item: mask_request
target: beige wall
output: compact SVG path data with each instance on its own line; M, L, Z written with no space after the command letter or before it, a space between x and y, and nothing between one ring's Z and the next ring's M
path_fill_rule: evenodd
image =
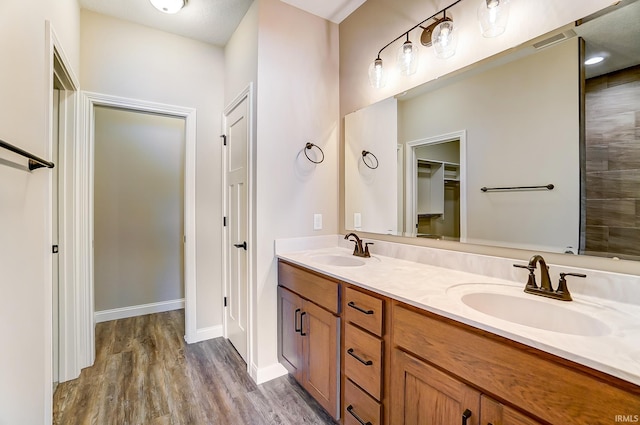
M51 268L50 187L52 174L50 170L40 170L29 173L0 164L0 290L8 300L0 311L0 338L3 342L0 354L0 424L38 424L50 422L51 414L50 392L51 332L51 293ZM45 158L50 158L47 117L45 113L48 104L47 89L51 75L47 74L45 20L50 20L73 70L77 75L79 67L79 8L75 0L43 1L4 1L0 3L0 53L4 59L0 63L0 115L1 119L0 138ZM0 158L26 165L26 161L7 151L0 150Z
M574 38L562 43L542 50L524 58L503 65L399 103L399 126L402 130L402 143L465 130L467 139L466 197L467 201L467 242L563 253L567 247L577 248L579 229L579 108L578 38ZM555 185L554 191L532 191L501 193L482 193L480 187L545 185L550 183Z
M238 27L228 41L224 49L225 67L225 92L224 105L227 106L251 83L257 84L258 60L258 13L259 1L254 1L243 18Z
M336 233L338 229L338 136L339 132L338 63L338 27L334 24L290 6L278 0L259 0L258 55L256 201L256 233L257 237L255 311L253 324L255 332L254 347L258 350L251 366L263 369L277 365L277 283L274 239L281 238ZM309 162L302 151L308 140L318 145L324 150L325 158L323 163L316 165ZM313 231L313 213L323 214L323 230Z
M197 108L196 149L196 230L198 238L196 242L197 283L196 328L200 330L222 325L221 246L222 229L221 156L220 135L224 93L224 63L223 50L218 47L83 10L82 14L81 73L81 84L84 90L118 96L193 108Z
M184 167L185 119L96 106L94 138L94 289L95 311L101 311L184 298Z

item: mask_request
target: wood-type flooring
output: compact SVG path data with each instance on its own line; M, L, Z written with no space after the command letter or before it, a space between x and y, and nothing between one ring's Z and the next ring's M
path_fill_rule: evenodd
M101 323L96 326L96 360L94 365L83 370L79 378L58 385L54 397L54 425L85 424L142 425L164 425L171 424L190 425L335 424L327 413L288 375L257 386L246 373L246 364L227 340L220 338L188 345L184 341L184 310L167 312Z

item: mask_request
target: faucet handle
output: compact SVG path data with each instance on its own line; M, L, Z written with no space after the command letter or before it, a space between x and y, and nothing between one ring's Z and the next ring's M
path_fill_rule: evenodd
M372 242L365 242L364 256L368 258L370 257L369 246L370 245L374 245L374 243Z
M358 240L354 240L350 239L350 241L354 243L354 250L353 255L358 256L360 253L359 245Z
M562 300L571 302L572 298L569 291L567 286L565 276L571 276L585 278L588 276L586 274L578 273L560 273L560 279L557 288L555 292L560 295Z
M528 264L528 265L513 264L513 266L519 268L523 268L529 270L528 280L526 286L525 290L528 289L536 289L538 288L537 284L535 280L535 276L534 272L536 268L535 265Z

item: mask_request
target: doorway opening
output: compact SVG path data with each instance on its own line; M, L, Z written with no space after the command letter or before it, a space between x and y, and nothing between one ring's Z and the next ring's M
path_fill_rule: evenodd
M108 106L94 106L94 178L93 182L94 200L94 297L96 322L100 322L184 308L184 182L185 118Z
M108 308L96 315L96 295L102 296L95 285L97 268L105 265L95 261L95 254L99 248L94 248L94 233L97 229L95 217L104 211L96 211L100 204L95 193L96 173L104 173L106 179L115 178L120 168L108 167L103 171L98 170L94 161L98 146L96 146L97 129L96 111L98 116L103 112L124 112L125 116L150 119L161 117L175 119L183 125L184 144L179 165L182 169L183 181L174 185L181 186L182 200L178 206L169 207L156 203L154 208L125 206L132 209L125 213L135 217L135 221L130 221L125 237L130 238L130 243L139 236L137 223L149 222L158 227L166 226L162 219L169 216L167 208L173 209L173 216L181 214L184 223L182 231L175 231L178 241L173 241L173 250L179 244L183 250L183 264L167 268L153 260L145 259L152 266L142 272L153 271L152 279L160 279L180 273L184 283L185 340L190 343L196 341L196 292L195 259L195 163L196 109L87 92L84 92L85 129L87 145L78 156L88 165L81 170L80 178L88 183L83 188L83 213L88 218L86 229L81 238L85 241L83 245L83 252L88 273L87 283L82 287L80 319L85 326L82 342L87 345L88 365L93 364L95 357L95 324L97 320L138 315L181 308L175 304L183 302L166 288L160 290L163 301L149 302L143 298L145 290L138 288L132 295L135 305ZM131 154L132 158L115 158L116 164L134 159L128 170L131 179L142 178L149 163L157 163L159 154L157 150L143 144ZM147 254L154 254L156 249L166 249L157 242L149 252L141 249L136 252L137 258ZM107 301L111 302L119 296L107 296ZM167 182L157 181L160 186ZM146 191L139 196L146 197ZM123 190L132 189L124 186Z
M80 369L77 365L77 342L76 338L77 322L73 313L76 306L75 242L74 197L75 183L73 177L75 166L73 155L77 140L78 81L71 71L71 67L49 22L46 22L47 48L50 59L48 71L49 78L48 87L49 146L51 159L55 166L51 171L50 204L50 223L51 245L49 249L51 272L51 298L47 302L47 314L51 319L51 353L50 363L51 369L47 371L47 379L51 379L51 394L47 394L47 398L52 398L59 382L63 382L77 377Z
M466 200L465 193L466 141L465 132L463 131L407 143L407 190L406 194L407 232L410 236L458 241L466 241Z

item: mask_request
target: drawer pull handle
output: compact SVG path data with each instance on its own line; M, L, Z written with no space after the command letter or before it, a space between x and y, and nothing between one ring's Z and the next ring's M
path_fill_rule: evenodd
M350 405L345 409L362 425L371 425L373 424L369 421L366 422L362 419L355 413L352 405Z
M357 310L365 314L370 315L374 314L374 311L372 310L366 310L362 308L357 306L353 301L348 302L348 306Z
M462 425L467 425L467 420L472 416L472 412L468 409L466 409L462 414Z
M303 336L307 336L307 334L303 332L303 317L307 314L306 312L302 312L300 315L300 335Z
M294 326L295 332L300 333L302 330L301 325L299 328L298 324L298 320L299 314L301 311L299 308L295 310Z
M366 360L366 361L354 353L354 349L352 348L351 348L347 350L347 353L366 366L370 366L374 363L370 360Z

